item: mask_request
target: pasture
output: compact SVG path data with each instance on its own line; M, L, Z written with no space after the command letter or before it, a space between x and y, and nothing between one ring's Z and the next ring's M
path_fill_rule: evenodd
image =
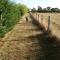
M46 30L48 29L48 24L49 24L49 28L54 36L54 35L57 36L58 38L60 38L60 13L33 13L33 16L35 19L38 20L39 23L45 27ZM51 21L48 23L49 20ZM50 16L50 19L49 16ZM50 23L50 24L49 23Z

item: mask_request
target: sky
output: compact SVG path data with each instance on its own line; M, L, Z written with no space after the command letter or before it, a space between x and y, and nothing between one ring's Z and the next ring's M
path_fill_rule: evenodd
M49 7L60 8L60 0L11 0L17 3L19 3L27 5L28 8L34 8L32 7L37 8L39 6L43 7L43 8L47 7L51 6Z

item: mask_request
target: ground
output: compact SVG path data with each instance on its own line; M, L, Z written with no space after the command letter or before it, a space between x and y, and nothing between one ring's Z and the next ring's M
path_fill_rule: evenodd
M48 34L42 31L41 28L40 29L37 25L33 24L33 19L29 16L31 15L26 16L28 17L28 21L27 22L24 15L21 19L13 29L4 36L6 37L2 38L2 40L0 42L0 60L60 60L60 48L59 45L60 47L59 43L58 45L57 42L53 41L56 39L52 37L51 38L50 34Z
M2 46L1 47L0 53L1 51L0 55L1 53L0 58L1 60L5 59L3 60L35 60L39 58L38 55L40 54L39 51L40 53L40 48L41 48L38 43L38 41L34 38L35 39L30 39L27 37L33 36L37 34L40 34L41 33L37 27L38 26L34 26L31 22L33 22L30 20L33 20L29 17L28 16L29 21L27 22L25 18L25 16L22 17L22 18L18 23L13 29L13 30L7 33L3 39L2 37L2 42L4 42L3 46L1 43ZM36 47L36 48L35 49L35 47ZM37 53L37 51L38 51L38 52ZM37 58L36 59L36 57L37 57Z

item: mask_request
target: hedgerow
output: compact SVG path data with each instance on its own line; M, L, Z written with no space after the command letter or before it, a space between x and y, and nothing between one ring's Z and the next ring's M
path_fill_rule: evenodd
M9 0L0 0L0 37L3 37L5 34L6 33L11 30L14 26L16 23L17 25L17 23L20 19L22 15L26 14L28 11L28 9L25 5L21 4L17 4L13 2L12 2Z

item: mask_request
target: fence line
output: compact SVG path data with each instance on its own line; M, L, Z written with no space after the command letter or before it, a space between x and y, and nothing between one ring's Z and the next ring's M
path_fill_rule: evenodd
M43 15L40 15L36 13L37 14L31 13L30 13L34 19L38 21L42 26L44 26L46 29L46 31L50 31L50 24L51 18L52 17L48 16L48 20L47 24L45 23L47 22L44 22L43 17L44 19ZM47 25L46 27L45 26L44 23Z
M41 25L43 29L44 28L44 31L50 32L51 31L52 35L54 35L57 36L58 38L60 38L60 25L59 22L60 20L58 20L60 15L57 16L56 14L54 15L54 14L48 14L48 15L47 14L45 15L44 14L39 14L39 13L31 13L32 18L35 20L33 22L35 22L35 25L37 23L38 25ZM55 17L58 17L58 18ZM56 19L55 19L56 18ZM52 20L53 19L53 20ZM56 20L57 19L57 20Z

